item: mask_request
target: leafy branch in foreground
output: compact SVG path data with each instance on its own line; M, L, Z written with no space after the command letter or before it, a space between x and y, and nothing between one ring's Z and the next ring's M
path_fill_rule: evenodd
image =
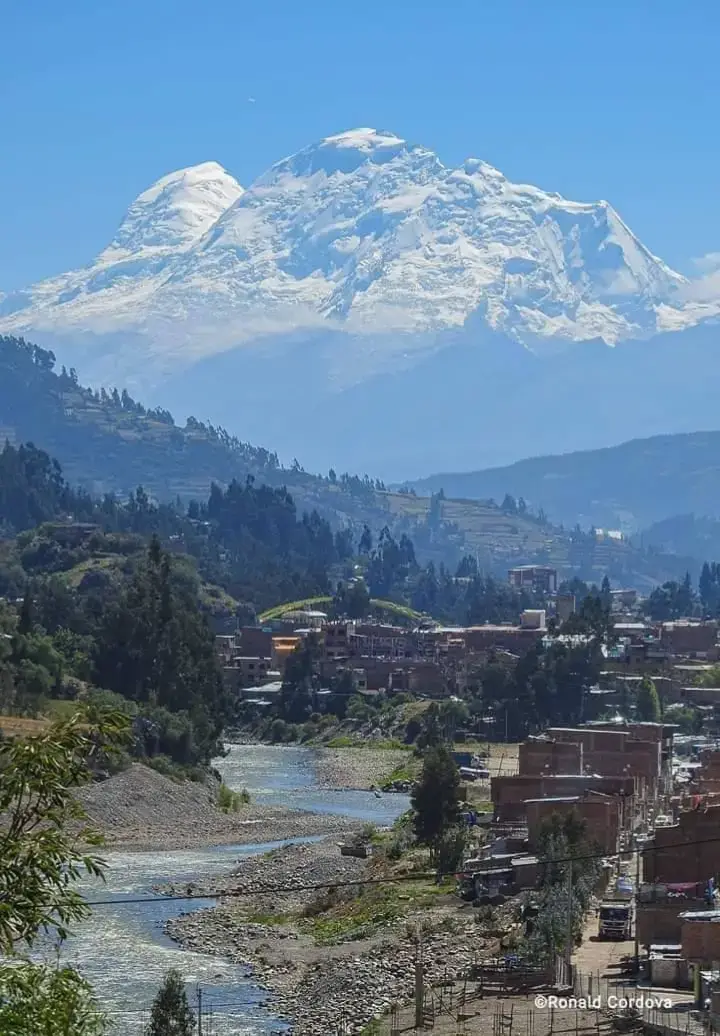
M54 931L61 941L67 937L70 924L86 917L90 909L73 885L83 874L103 878L104 861L95 851L102 846L102 838L90 825L86 814L73 793L91 780L95 769L121 746L128 734L127 718L117 713L98 713L87 717L79 713L67 721L56 724L40 736L0 743L0 942L0 954L13 957L22 946L31 947L41 932Z
M96 1006L91 986L70 967L54 967L25 963L0 965L0 1031L6 1036L92 1036L104 1036L108 1031L107 1019Z

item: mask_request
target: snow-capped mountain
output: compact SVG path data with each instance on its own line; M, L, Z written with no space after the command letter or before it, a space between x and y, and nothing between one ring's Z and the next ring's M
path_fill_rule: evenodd
M385 132L361 129L331 136L275 164L246 190L212 161L165 176L135 200L110 245L88 266L0 298L0 332L19 334L54 350L60 363L75 366L86 383L123 386L147 403L167 407L180 419L192 414L318 470L341 466L397 480L440 470L474 469L513 462L532 451L548 453L603 446L636 437L717 427L716 403L720 387L719 306L713 280L691 284L643 247L608 202L577 203L531 186L512 183L490 165L474 158L450 169L432 151Z
M402 335L402 350L412 349L412 336L426 336L479 323L509 335L536 352L565 343L599 338L610 344L697 322L699 314L683 305L684 278L648 252L607 202L576 203L531 186L514 184L487 163L471 158L458 169L447 168L433 152L385 132L360 129L331 136L275 164L246 191L217 163L209 162L165 176L136 199L110 245L89 266L0 298L0 330L71 340L74 335L130 335L135 342L146 341L157 362L168 370L269 334L328 329L358 337ZM373 350L381 366L383 347Z

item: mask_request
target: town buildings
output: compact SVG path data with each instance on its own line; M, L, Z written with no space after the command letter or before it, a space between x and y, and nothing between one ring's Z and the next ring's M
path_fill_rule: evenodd
M508 569L508 580L513 589L520 591L525 590L538 594L548 595L556 593L558 585L557 570L553 567L537 565L524 565Z

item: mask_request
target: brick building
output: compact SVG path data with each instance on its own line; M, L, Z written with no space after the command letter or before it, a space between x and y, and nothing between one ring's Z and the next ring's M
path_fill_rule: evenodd
M535 593L544 594L553 594L557 592L557 569L548 566L530 565L512 567L508 572L508 583L516 590L528 590Z
M648 947L652 945L680 945L682 940L682 914L689 911L702 911L705 905L704 883L679 883L681 884L642 885L638 891L636 902L636 918L638 942L641 946Z
M581 771L606 775L634 777L646 781L651 786L661 778L663 763L663 742L656 737L657 731L650 731L651 739L641 739L633 734L645 734L646 725L635 724L619 729L610 729L594 725L581 728L548 728L547 737L559 742L579 744L582 754Z
M696 912L692 911L681 914L682 928L681 940L683 955L688 961L711 964L715 967L720 961L720 910L707 910Z
M544 826L554 814L565 816L575 813L586 825L588 836L599 845L602 851L612 855L617 854L623 815L623 804L619 797L590 790L577 796L531 799L525 801L525 806L528 829L528 842L531 850L537 850L539 846L539 838Z
M491 778L491 797L496 821L525 821L527 816L526 805L527 800L574 798L584 796L587 792L594 791L621 798L625 804L623 808L623 818L628 815L634 791L634 783L632 778L579 774L566 775L510 775Z
M240 627L235 635L236 655L272 659L272 646L273 634L269 629L258 627Z
M717 636L718 632L718 622L704 622L676 621L663 623L661 627L661 645L669 655L711 660L716 660L718 656Z
M527 654L547 633L543 628L527 628L520 626L486 624L482 626L468 627L463 634L467 652L486 652L492 649L502 649L520 656Z
M583 772L581 746L575 742L556 741L546 737L535 737L519 744L518 769L520 775L527 776L562 773L567 774Z
M720 804L681 812L678 824L664 828L656 828L652 841L648 843L643 859L644 878L650 883L705 882L711 877L717 877L720 870Z

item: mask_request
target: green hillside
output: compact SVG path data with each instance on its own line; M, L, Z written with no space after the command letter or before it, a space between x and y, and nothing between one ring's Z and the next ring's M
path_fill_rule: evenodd
M606 573L614 585L647 588L658 582L679 578L689 569L695 575L699 570L699 562L709 554L703 553L690 556L662 551L654 544L642 549L629 540L616 540L586 531L564 529L532 516L506 512L491 502L462 499L442 499L387 492L383 495L394 525L415 524L415 528L433 527L429 516L434 506L438 509L440 522L449 524L457 538L463 542L465 552L477 557L481 569L504 573L509 566L531 563L554 565L563 574L581 573L584 580L600 582Z

